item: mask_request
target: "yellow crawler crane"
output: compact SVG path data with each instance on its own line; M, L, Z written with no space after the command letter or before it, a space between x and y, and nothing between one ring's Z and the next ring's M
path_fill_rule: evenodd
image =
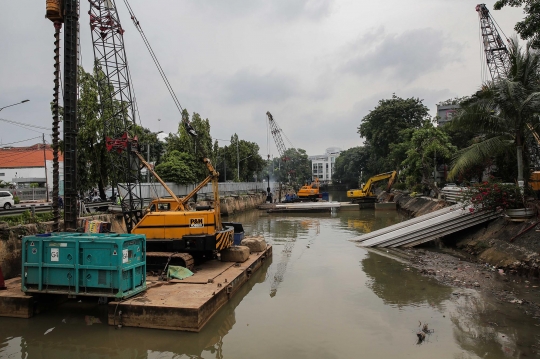
M189 269L194 267L194 257L211 258L215 252L228 248L233 245L234 227L224 227L221 220L218 181L219 174L214 168L207 157L203 160L210 174L196 188L183 198L178 198L144 159L140 153L136 152L136 155L140 161L152 174L171 196L171 198L157 198L152 200L143 217L133 228L131 234L146 234L148 250L147 258L150 265L154 264L159 265L165 261L181 265ZM213 208L209 206L190 209L188 202L195 194L210 182L212 182L213 194Z
M391 188L395 180L397 175L397 171L393 171L375 175L368 180L362 189L355 189L347 191L347 197L351 199L352 203L373 202L376 200L376 196L373 192L373 184L377 182L389 179L387 187L387 192Z

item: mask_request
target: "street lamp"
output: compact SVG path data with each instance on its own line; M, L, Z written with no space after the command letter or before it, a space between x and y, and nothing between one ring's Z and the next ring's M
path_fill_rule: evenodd
M240 181L239 168L239 162L240 164L239 155L239 141L238 138L236 142L237 156L237 175L238 181ZM225 141L232 142L231 140L221 139L214 138L216 139L214 140Z
M0 107L0 111L4 109L5 108L18 105L24 103L31 101L27 99L25 100L24 100L20 102L10 105L2 107Z

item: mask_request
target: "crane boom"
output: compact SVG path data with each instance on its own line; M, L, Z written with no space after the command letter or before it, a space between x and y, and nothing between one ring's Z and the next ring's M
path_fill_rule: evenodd
M479 4L475 7L480 19L480 26L485 57L489 70L492 81L495 81L506 74L510 67L510 58L508 49L503 39L499 34L494 21L489 12L485 4ZM531 142L531 148L534 148L536 153L540 153L540 136L530 123L525 124L529 130L537 143Z
M268 111L267 111L266 115L267 115L270 126L270 133L271 131L273 137L276 144L276 146L280 155L283 160L285 157L285 153L287 149L284 143L282 136L281 137L282 130L273 118L272 114Z
M139 159L136 155L139 149L137 137L133 133L135 125L135 106L132 93L131 79L123 39L124 30L122 27L114 0L89 0L90 6L90 23L101 106L103 123L103 139L109 152L114 151L117 155L110 156L112 165L113 182L118 189L124 220L129 234L142 217L143 203L140 186L140 172Z
M510 62L508 50L502 37L500 36L495 23L488 9L485 4L477 4L476 9L479 16L481 34L485 57L492 80L494 81L506 74L510 66Z

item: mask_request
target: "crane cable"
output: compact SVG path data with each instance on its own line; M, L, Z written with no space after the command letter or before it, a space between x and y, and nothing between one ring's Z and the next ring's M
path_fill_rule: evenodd
M123 0L130 14L132 20L134 24L141 36L151 56L153 61L157 68L177 108L181 115L183 110L183 109L170 83L153 50L143 30L132 9L128 1L129 0Z

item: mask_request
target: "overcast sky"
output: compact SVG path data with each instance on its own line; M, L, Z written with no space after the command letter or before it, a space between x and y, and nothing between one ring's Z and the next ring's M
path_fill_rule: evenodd
M268 154L266 110L270 112L294 146L305 149L309 155L321 154L329 147L349 148L363 143L356 131L361 119L375 107L380 99L390 98L394 92L399 97L419 97L435 116L436 102L473 93L481 84L478 19L474 1L458 0L397 0L375 1L340 0L130 0L131 5L163 67L183 107L210 120L212 137L226 139L236 132L242 139L258 143L263 157ZM0 29L0 107L26 99L30 102L0 111L0 118L49 127L52 121L49 106L53 93L53 69L54 27L45 17L45 0L2 0L0 4L3 16ZM143 125L153 131L176 132L180 116L121 0L116 0L123 27L126 49ZM88 20L88 1L81 1L81 29L82 65L90 72L93 58ZM506 8L491 13L508 37L513 33L513 26L524 16L521 9ZM0 137L3 144L29 139L40 134L0 121ZM276 147L270 137L270 154L277 155ZM491 11L494 0L487 3ZM32 140L20 144L36 143Z

